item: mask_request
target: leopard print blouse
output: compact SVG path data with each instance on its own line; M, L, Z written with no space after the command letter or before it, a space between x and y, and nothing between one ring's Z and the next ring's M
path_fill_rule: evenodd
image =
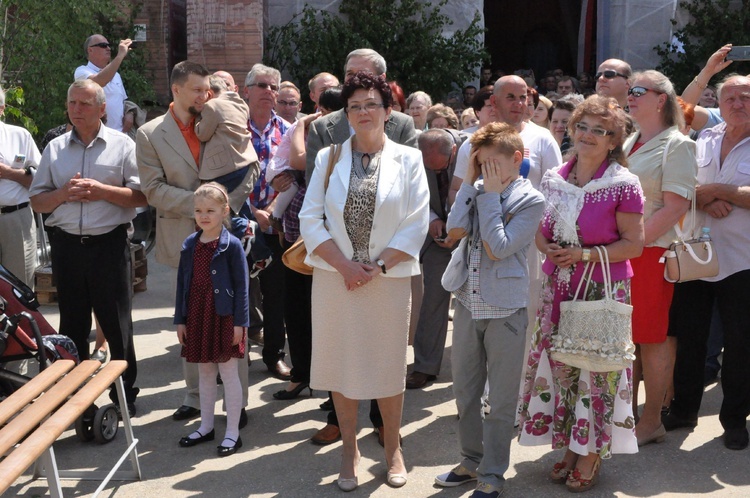
M369 155L353 150L352 167L347 198L343 212L346 229L354 250L352 260L366 264L370 264L369 246L375 206L382 151Z

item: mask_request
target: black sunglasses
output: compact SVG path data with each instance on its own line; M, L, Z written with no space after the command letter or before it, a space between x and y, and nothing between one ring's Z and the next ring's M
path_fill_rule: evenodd
M253 87L251 86L256 86L261 89L265 90L270 88L272 92L276 92L279 90L279 86L273 84L269 84L264 82L260 82L258 83L254 83L248 86Z
M617 71L609 69L607 70L601 71L596 73L595 75L595 79L599 80L598 79L603 76L607 79L613 79L618 76L623 78L628 79L628 76L624 74L616 72Z
M636 86L628 89L628 95L632 95L633 97L638 98L648 93L649 91L658 94L663 93L655 90L640 86Z
M90 47L108 48L112 48L110 44L105 42L100 42L102 43L92 44L91 43Z

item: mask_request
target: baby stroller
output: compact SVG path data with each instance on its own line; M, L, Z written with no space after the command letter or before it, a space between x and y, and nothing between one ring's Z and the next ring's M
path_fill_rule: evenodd
M7 367L7 362L27 359L36 361L39 373L57 359L71 359L77 364L79 360L78 351L73 341L67 336L58 334L38 310L39 303L34 292L22 281L0 264L0 400L4 399L29 381L30 377L18 374ZM109 442L115 437L118 425L118 416L113 404L100 408L93 404L75 423L76 434L82 441L90 441L94 439L101 443ZM29 371L33 368L30 364Z

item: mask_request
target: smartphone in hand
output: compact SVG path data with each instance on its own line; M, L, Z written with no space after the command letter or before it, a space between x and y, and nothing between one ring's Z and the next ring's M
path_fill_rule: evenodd
M733 46L726 56L726 60L741 61L746 61L750 60L750 46Z

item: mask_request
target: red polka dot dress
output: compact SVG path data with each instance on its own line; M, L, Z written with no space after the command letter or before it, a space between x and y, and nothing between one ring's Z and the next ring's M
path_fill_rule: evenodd
M218 316L215 310L213 286L210 276L210 263L218 245L218 239L207 243L197 241L194 251L193 262L193 272L189 291L187 323L186 322L187 336L181 354L188 362L199 363L223 363L232 358L244 358L245 350L245 343L244 336L238 345L232 345L234 329L234 319L233 315L225 316Z

